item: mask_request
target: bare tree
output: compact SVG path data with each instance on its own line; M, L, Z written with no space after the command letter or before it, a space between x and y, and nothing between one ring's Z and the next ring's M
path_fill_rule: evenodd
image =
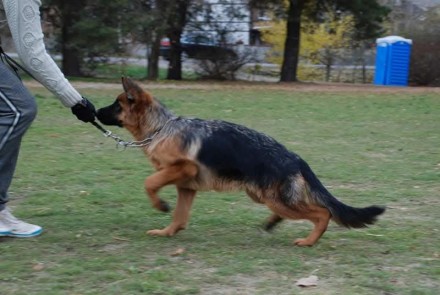
M176 0L171 2L167 5L170 7L170 12L167 21L168 27L167 32L167 36L169 37L171 46L170 49L169 60L169 64L167 76L167 79L172 80L182 80L182 61L181 38L185 24L186 24L188 11L191 0Z

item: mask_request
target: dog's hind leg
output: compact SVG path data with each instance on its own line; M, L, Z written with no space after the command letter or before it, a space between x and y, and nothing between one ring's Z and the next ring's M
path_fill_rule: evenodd
M307 238L297 239L294 242L295 245L300 246L311 246L315 244L326 230L331 217L330 213L327 209L318 206L310 205L305 204L301 206L289 206L285 205L280 202L272 201L265 204L275 213L272 217L277 215L284 218L287 218L296 220L301 219L305 219L310 220L314 224L314 228Z
M191 207L195 196L196 195L196 191L188 189L181 188L177 188L178 193L178 197L177 201L176 208L173 215L173 220L171 224L165 228L160 230L156 229L157 230L151 230L147 232L149 235L164 236L172 236L182 229L185 229L189 219Z
M280 222L284 220L284 218L283 218L277 214L272 214L264 224L263 227L265 231L271 232Z
M273 230L275 226L283 220L283 218L276 214L272 214L268 219L263 225L264 230L268 231L269 232ZM260 204L264 204L264 199L252 190L248 188L246 191L247 195L255 202Z
M325 208L320 207L316 206L310 206L307 211L303 213L303 219L307 219L311 221L314 225L314 227L308 237L304 238L296 239L294 242L295 245L300 246L311 246L315 244L324 233L327 229L331 216L330 212Z
M246 192L249 197L255 202L261 204L265 203L264 202L261 196L260 196L251 190L250 189L246 189Z
M148 195L154 208L164 212L169 212L170 208L168 204L164 200L160 199L157 193L164 186L188 179L196 175L197 171L197 167L190 163L180 163L162 169L150 176L146 178L145 183L145 188Z

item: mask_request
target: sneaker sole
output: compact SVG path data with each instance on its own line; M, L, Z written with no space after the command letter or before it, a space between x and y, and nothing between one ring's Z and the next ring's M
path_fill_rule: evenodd
M4 232L0 232L0 237L5 236L7 236L11 233L8 231Z
M0 232L0 236L16 237L21 238L25 238L34 237L40 235L42 233L43 229L40 229L32 233L26 234L21 234L10 232Z

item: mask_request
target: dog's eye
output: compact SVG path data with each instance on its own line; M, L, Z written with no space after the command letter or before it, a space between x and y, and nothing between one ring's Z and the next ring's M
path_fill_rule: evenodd
M126 93L126 97L128 102L131 104L135 102L135 100L132 94L130 93Z

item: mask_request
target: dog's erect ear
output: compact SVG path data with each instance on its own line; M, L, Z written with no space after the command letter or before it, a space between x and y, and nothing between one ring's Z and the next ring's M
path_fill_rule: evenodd
M126 77L122 77L122 82L123 88L127 96L127 99L131 101L134 101L136 96L141 94L143 91L141 87L132 80L131 79Z
M122 76L121 79L123 88L125 92L129 92L131 89L137 86L134 81L127 77Z

